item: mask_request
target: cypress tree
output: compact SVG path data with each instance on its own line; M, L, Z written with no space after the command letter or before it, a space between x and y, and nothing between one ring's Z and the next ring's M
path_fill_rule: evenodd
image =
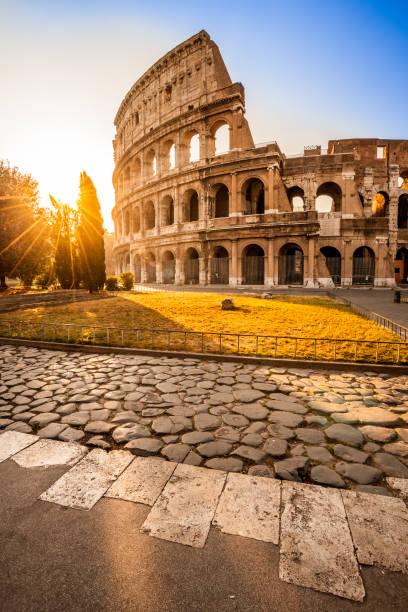
M104 238L103 219L101 214L101 210L96 191L92 181L85 171L80 174L80 193L78 203L78 220L77 238L79 253L79 259L81 278L82 281L90 293L102 289L106 280L105 263Z
M75 213L68 205L57 202L50 194L50 199L54 209L52 216L54 251L54 257L55 275L63 289L72 289L76 284L78 272L77 270L78 266L77 260L76 247L74 240L74 225Z

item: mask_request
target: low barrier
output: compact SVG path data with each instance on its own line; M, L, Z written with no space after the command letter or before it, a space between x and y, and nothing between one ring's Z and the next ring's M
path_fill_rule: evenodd
M121 328L109 326L50 323L27 321L15 321L0 319L0 335L4 338L11 338L52 341L66 343L121 347L201 353L216 353L226 355L242 355L260 357L329 361L341 361L371 363L408 364L408 342L376 341L353 339L330 339L231 333L217 332L136 328Z

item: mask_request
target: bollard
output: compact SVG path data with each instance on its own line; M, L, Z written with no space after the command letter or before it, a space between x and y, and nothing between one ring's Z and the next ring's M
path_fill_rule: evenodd
M400 303L401 301L401 291L399 290L395 290L394 293L394 303Z

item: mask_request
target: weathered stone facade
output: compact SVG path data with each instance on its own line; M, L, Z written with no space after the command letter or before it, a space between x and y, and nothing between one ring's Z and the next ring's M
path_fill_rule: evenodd
M270 286L299 284L309 287L357 284L387 286L406 281L408 274L408 140L356 139L329 141L327 152L318 147L306 147L302 156L285 156L275 141L255 146L245 117L244 88L240 83L232 83L218 48L206 32L202 31L171 51L147 71L133 86L124 99L115 118L116 134L114 145L115 168L113 176L116 200L112 214L115 226L114 254L117 272L131 269L137 283L260 285Z

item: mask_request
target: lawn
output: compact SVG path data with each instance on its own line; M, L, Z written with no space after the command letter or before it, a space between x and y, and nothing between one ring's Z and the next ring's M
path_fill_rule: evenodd
M130 329L177 330L181 333L171 334L171 347L179 349L185 345L191 350L200 350L202 344L206 350L219 350L219 333L235 333L272 336L348 340L337 344L336 357L354 357L355 345L349 341L357 339L379 342L400 342L397 336L355 313L347 306L325 297L304 297L278 296L270 300L241 295L228 296L219 294L180 292L143 292L138 294L125 293L106 299L55 306L43 307L0 315L0 320L24 321L54 323L58 326L46 333L46 337L63 338L68 332L57 325L65 323L84 325L82 333L85 340L93 337L92 326L124 328L123 341L125 345L148 346L151 342L151 334L144 331L137 334ZM258 346L254 336L240 339L240 352L253 352L257 349L260 354L275 354L275 339L258 339ZM298 357L314 357L314 341L298 341L296 348ZM332 358L334 354L334 343L318 342L316 357ZM292 354L294 349L294 341L279 339L277 353L281 356ZM237 337L222 336L222 350L237 351ZM156 348L166 348L168 341L168 333L155 334L154 340ZM226 297L233 297L236 311L221 311L221 301ZM122 344L122 333L111 330L109 334L109 343ZM106 330L95 330L95 337L100 342L106 342ZM80 329L70 328L70 340L79 339ZM368 355L368 347L359 344L358 356ZM390 357L390 348L380 346L380 360L386 354ZM369 346L370 354L374 355L376 349L374 344ZM34 334L37 325L31 327ZM189 332L199 332L195 335Z

